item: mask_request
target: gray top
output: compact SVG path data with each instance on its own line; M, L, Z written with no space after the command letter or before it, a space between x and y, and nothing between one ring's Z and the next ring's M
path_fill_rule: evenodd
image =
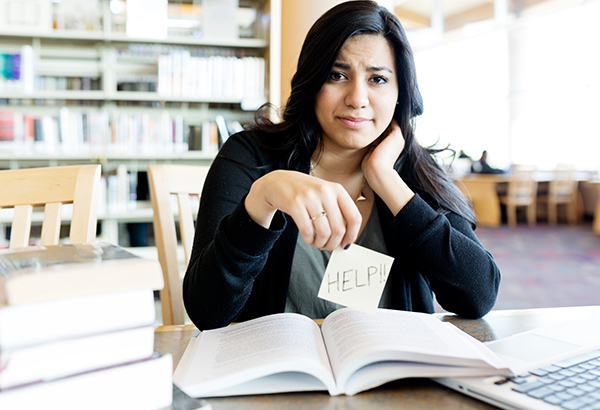
M305 243L298 234L293 260L290 280L286 302L285 311L300 313L311 318L324 318L330 313L344 306L316 297L317 296L331 252L318 249ZM376 205L373 204L372 211L364 228L356 243L362 246L381 253L387 254L387 249L385 244ZM385 289L379 306L384 307L388 306L386 291Z

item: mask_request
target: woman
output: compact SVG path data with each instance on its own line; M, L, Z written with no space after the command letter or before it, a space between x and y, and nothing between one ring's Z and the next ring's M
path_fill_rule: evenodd
M475 218L465 199L432 157L433 153L419 146L414 137L414 117L422 113L422 101L417 85L413 58L406 36L397 18L371 0L341 3L324 14L309 31L300 54L297 71L292 80L292 90L280 123L269 122L263 109L258 112L253 127L229 138L215 158L204 187L192 255L184 281L184 302L190 318L200 330L279 312L296 311L311 317L323 317L340 306L316 298L331 249L348 248L352 242L395 257L380 306L394 309L433 312L433 291L442 307L465 317L478 318L488 312L494 304L500 280L498 267L473 233Z

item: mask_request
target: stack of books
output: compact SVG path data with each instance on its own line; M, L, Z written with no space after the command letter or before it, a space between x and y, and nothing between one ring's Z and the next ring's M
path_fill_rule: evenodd
M170 355L160 355L154 352L155 303L154 291L163 288L163 276L158 262L137 257L124 249L104 242L91 244L42 246L0 251L0 409L45 408L78 409L85 408L161 409L171 405L173 395L172 374L172 359Z

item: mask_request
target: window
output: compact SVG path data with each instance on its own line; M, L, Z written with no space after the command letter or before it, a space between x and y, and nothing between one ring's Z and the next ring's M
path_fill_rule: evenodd
M514 163L534 164L543 169L550 169L560 163L574 163L579 169L598 169L600 148L600 124L597 118L600 111L600 27L597 23L600 17L600 0L573 3L567 8L528 12L510 26L489 29L484 33L469 36L462 35L460 39L415 53L418 78L425 104L425 112L417 122L417 136L424 145L449 143L456 151L463 150L476 160L485 148L489 153L489 162L494 166L505 168Z

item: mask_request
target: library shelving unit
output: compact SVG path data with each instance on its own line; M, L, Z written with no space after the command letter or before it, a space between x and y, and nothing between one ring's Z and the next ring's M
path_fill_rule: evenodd
M187 1L169 0L167 7L168 18L161 21L165 36L153 35L162 31L147 23L135 32L129 30L134 2L143 8L143 1L95 0L93 8L85 1L26 0L11 3L13 23L0 20L0 169L88 163L102 163L105 180L118 175L121 184L130 184L123 175L144 171L149 163L210 164L223 139L252 118L254 110L264 102L279 103L280 40L281 0ZM225 3L234 4L235 35L212 34L205 14L212 3L214 14ZM121 204L120 222L144 220L151 221L151 213L143 206L142 214ZM112 184L107 182L107 210L116 199L123 201L123 186L118 187L118 195L111 191ZM18 14L27 12L32 5L38 7L37 22Z

